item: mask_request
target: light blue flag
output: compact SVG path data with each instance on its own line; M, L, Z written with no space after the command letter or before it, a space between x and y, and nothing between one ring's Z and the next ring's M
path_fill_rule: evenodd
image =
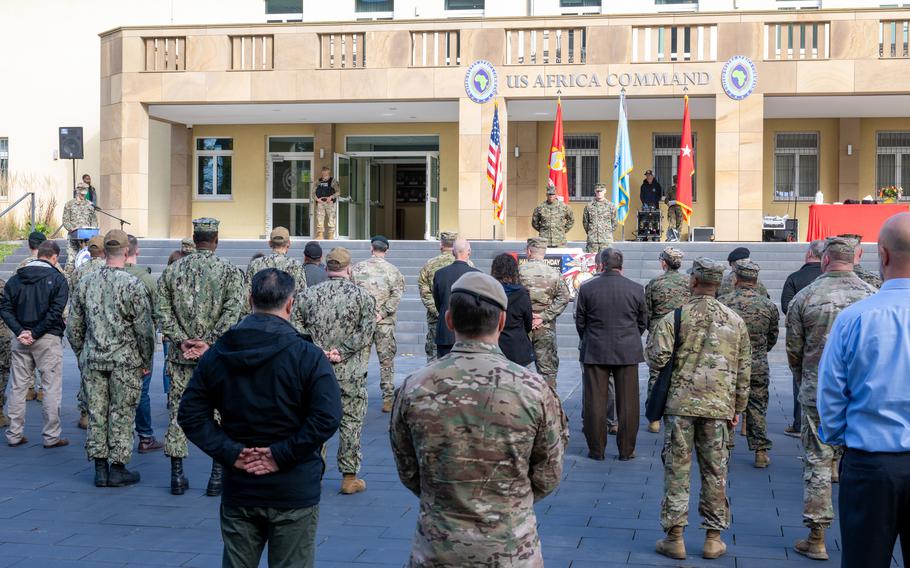
M617 219L623 225L629 213L630 195L630 175L633 169L633 164L625 108L625 95L621 92L620 99L619 118L612 176L612 200L617 209Z

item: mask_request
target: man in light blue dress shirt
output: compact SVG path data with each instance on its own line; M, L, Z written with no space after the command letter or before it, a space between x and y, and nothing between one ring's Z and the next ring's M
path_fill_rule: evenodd
M895 541L899 535L904 562L910 561L910 212L890 217L879 234L878 252L884 284L880 292L845 309L837 318L830 332L819 367L818 404L821 437L826 444L847 446L841 466L839 504L843 567L886 568L891 565Z

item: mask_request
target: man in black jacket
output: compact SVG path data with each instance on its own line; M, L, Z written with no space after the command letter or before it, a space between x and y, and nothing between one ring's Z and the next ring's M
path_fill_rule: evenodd
M580 339L580 360L583 366L583 430L592 460L603 460L607 441L607 425L608 391L611 374L615 385L617 418L618 424L617 441L620 461L633 459L639 419L638 364L644 361L641 337L649 322L643 287L622 275L623 256L620 250L609 248L600 252L601 274L582 285L576 299L575 323Z
M799 270L789 275L786 280L781 293L781 309L786 316L789 304L795 295L810 284L822 273L821 264L821 257L824 252L825 240L815 240L810 243L805 256L805 263ZM801 430L801 408L797 398L799 389L794 376L793 381L793 422L785 428L784 433L789 436L799 438Z
M434 276L432 290L434 302L439 315L436 332L437 358L441 358L450 352L455 342L454 332L446 325L445 314L448 309L452 284L465 273L479 271L467 263L471 255L471 245L466 239L457 239L453 245L452 253L456 259L453 263L437 271Z
M324 466L320 448L339 428L342 412L340 391L331 366L321 350L298 334L288 320L293 309L295 281L288 273L270 267L254 275L251 287L252 313L225 334L203 355L181 400L177 422L191 441L225 468L221 513L221 525L224 544L223 567L257 566L264 546L269 544L269 566L313 566L322 477ZM221 427L214 422L214 410L221 414Z
M0 315L12 334L12 385L9 406L10 425L6 434L8 443L12 447L24 445L28 442L23 432L26 410L26 395L36 368L40 371L43 400L44 426L42 434L44 448L54 448L68 445L68 440L62 437L59 413L62 396L62 338L64 330L63 312L68 300L68 288L65 276L56 269L60 249L54 241L44 241L38 248L37 259L18 269L6 284L0 304Z

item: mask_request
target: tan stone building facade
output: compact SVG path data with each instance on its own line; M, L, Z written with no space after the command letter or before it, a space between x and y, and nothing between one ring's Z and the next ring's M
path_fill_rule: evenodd
M259 238L276 225L289 225L297 237L313 233L308 186L324 164L343 185L338 227L342 237L361 238L379 232L394 238L431 238L441 230L456 230L472 238L523 238L531 234L530 215L543 196L557 95L562 96L572 205L578 221L569 238L582 240L581 211L598 181L610 183L620 90L625 89L635 170L627 238L632 234L642 170L654 168L665 187L676 168L684 91L690 96L696 159L694 226L714 226L718 240L759 241L763 215L797 215L805 237L808 202L821 190L827 203L860 198L885 185L910 183L910 86L907 12L874 9L666 15L400 21L232 26L119 28L101 35L101 205L131 221L138 236L186 236L193 216L220 217L226 238ZM495 70L507 179L507 223L494 225L486 165L494 102L476 103L466 93L467 69L478 60L490 62ZM755 87L740 101L728 96L722 82L725 64L736 55L754 63Z

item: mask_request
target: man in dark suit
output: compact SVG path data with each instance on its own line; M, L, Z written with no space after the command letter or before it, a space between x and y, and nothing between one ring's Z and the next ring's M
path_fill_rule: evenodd
M609 381L612 375L615 386L618 427L617 440L620 461L633 459L639 418L638 364L644 361L641 336L649 323L643 287L622 275L623 256L620 250L609 248L600 252L601 274L585 283L580 289L576 301L575 321L580 340L580 360L583 366L583 430L592 460L603 460L607 441L607 417Z
M465 273L479 271L468 263L471 255L471 245L466 239L458 239L454 242L452 253L456 259L453 263L437 271L434 276L432 291L435 305L439 314L436 332L437 357L440 358L449 353L455 342L454 332L448 328L445 319L445 314L448 309L452 284Z

